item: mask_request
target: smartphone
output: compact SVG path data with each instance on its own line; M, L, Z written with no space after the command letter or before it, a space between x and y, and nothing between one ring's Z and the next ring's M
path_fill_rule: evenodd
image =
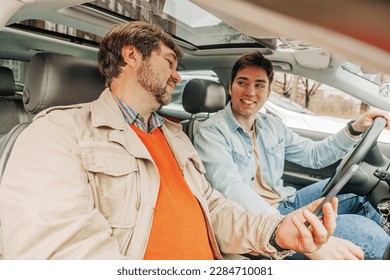
M344 186L354 174L358 169L359 167L357 164L353 164L350 168L340 179L326 196L323 200L313 212L317 217L322 211L322 207L325 203L330 201ZM306 220L305 225L309 227L309 224Z

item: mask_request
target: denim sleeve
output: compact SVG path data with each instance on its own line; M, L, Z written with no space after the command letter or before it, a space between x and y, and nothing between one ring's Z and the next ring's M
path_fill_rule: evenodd
M285 127L284 131L285 135L284 137L285 141L285 159L306 167L317 169L331 165L344 156L347 152L353 148L357 141L353 140L348 137L343 129L337 133L320 141L314 141L310 139L299 136L298 134Z
M203 126L198 131L194 139L194 145L201 158L206 170L206 177L213 187L222 193L227 198L235 201L240 204L246 209L258 212L259 213L278 213L278 211L267 202L259 195L255 191L252 187L246 184L235 163L232 156L232 150L229 146L224 136L224 133L214 126Z

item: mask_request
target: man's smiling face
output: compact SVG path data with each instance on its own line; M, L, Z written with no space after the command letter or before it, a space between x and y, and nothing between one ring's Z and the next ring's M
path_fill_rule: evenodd
M229 89L229 93L231 96L231 103L233 112L238 121L242 120L255 119L257 114L268 98L270 91L269 78L268 80L267 72L262 68L254 66L246 67L239 70L234 80L231 84Z

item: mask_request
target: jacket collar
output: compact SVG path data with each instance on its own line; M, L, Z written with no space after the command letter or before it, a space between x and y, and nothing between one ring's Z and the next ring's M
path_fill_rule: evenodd
M118 130L125 130L128 125L125 120L120 109L115 101L109 88L106 88L97 100L93 101L91 104L91 117L92 125L95 127L107 126L113 129Z
M122 113L111 92L107 87L102 93L99 98L91 103L91 113L92 125L95 127L107 126L113 129L118 130L126 130L128 125L124 118ZM181 126L175 123L164 118L164 124L175 136L181 132Z
M91 103L91 121L93 126L97 128L103 126L112 128L114 130L109 136L111 141L117 142L124 146L130 153L136 156L145 157L149 158L141 147L143 147L142 143L128 143L126 135L128 133L135 137L135 133L128 125L123 115L110 90L107 87L100 96L99 98ZM166 119L164 119L164 123L161 128L169 144L171 144L171 138L178 137L181 132L181 125L177 124Z

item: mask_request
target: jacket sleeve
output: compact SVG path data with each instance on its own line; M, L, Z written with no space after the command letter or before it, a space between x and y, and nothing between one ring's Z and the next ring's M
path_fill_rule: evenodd
M256 254L260 254L266 256L270 256L275 259L281 259L293 253L293 251L288 251L278 252L274 247L269 244L269 240L273 231L284 217L277 213L259 213L246 210L242 206L235 202L226 198L220 193L214 189L207 183L205 186L205 196L207 200L210 218L215 236L220 250L225 254L241 254L245 253Z
M322 168L330 165L334 163L346 154L357 142L357 141L348 137L343 129L337 133L320 141L315 141L301 136L287 128L284 124L279 124L283 126L285 145L285 159L303 166L316 169Z
M252 187L246 184L235 163L232 156L232 151L226 142L224 135L215 126L203 126L198 131L194 139L194 144L196 149L199 154L206 169L206 176L213 188L217 189L219 191L226 197L235 201L241 205L246 209L258 212L259 213L278 213L277 209L273 207L259 195L256 192ZM222 158L224 162L220 162Z
M66 113L60 112L35 120L20 136L16 142L5 172L0 190L1 218L3 237L4 258L9 259L124 259L117 243L111 236L111 228L100 212L96 210L93 192L88 182L87 176L82 167L78 145L72 126L72 122L65 117Z

